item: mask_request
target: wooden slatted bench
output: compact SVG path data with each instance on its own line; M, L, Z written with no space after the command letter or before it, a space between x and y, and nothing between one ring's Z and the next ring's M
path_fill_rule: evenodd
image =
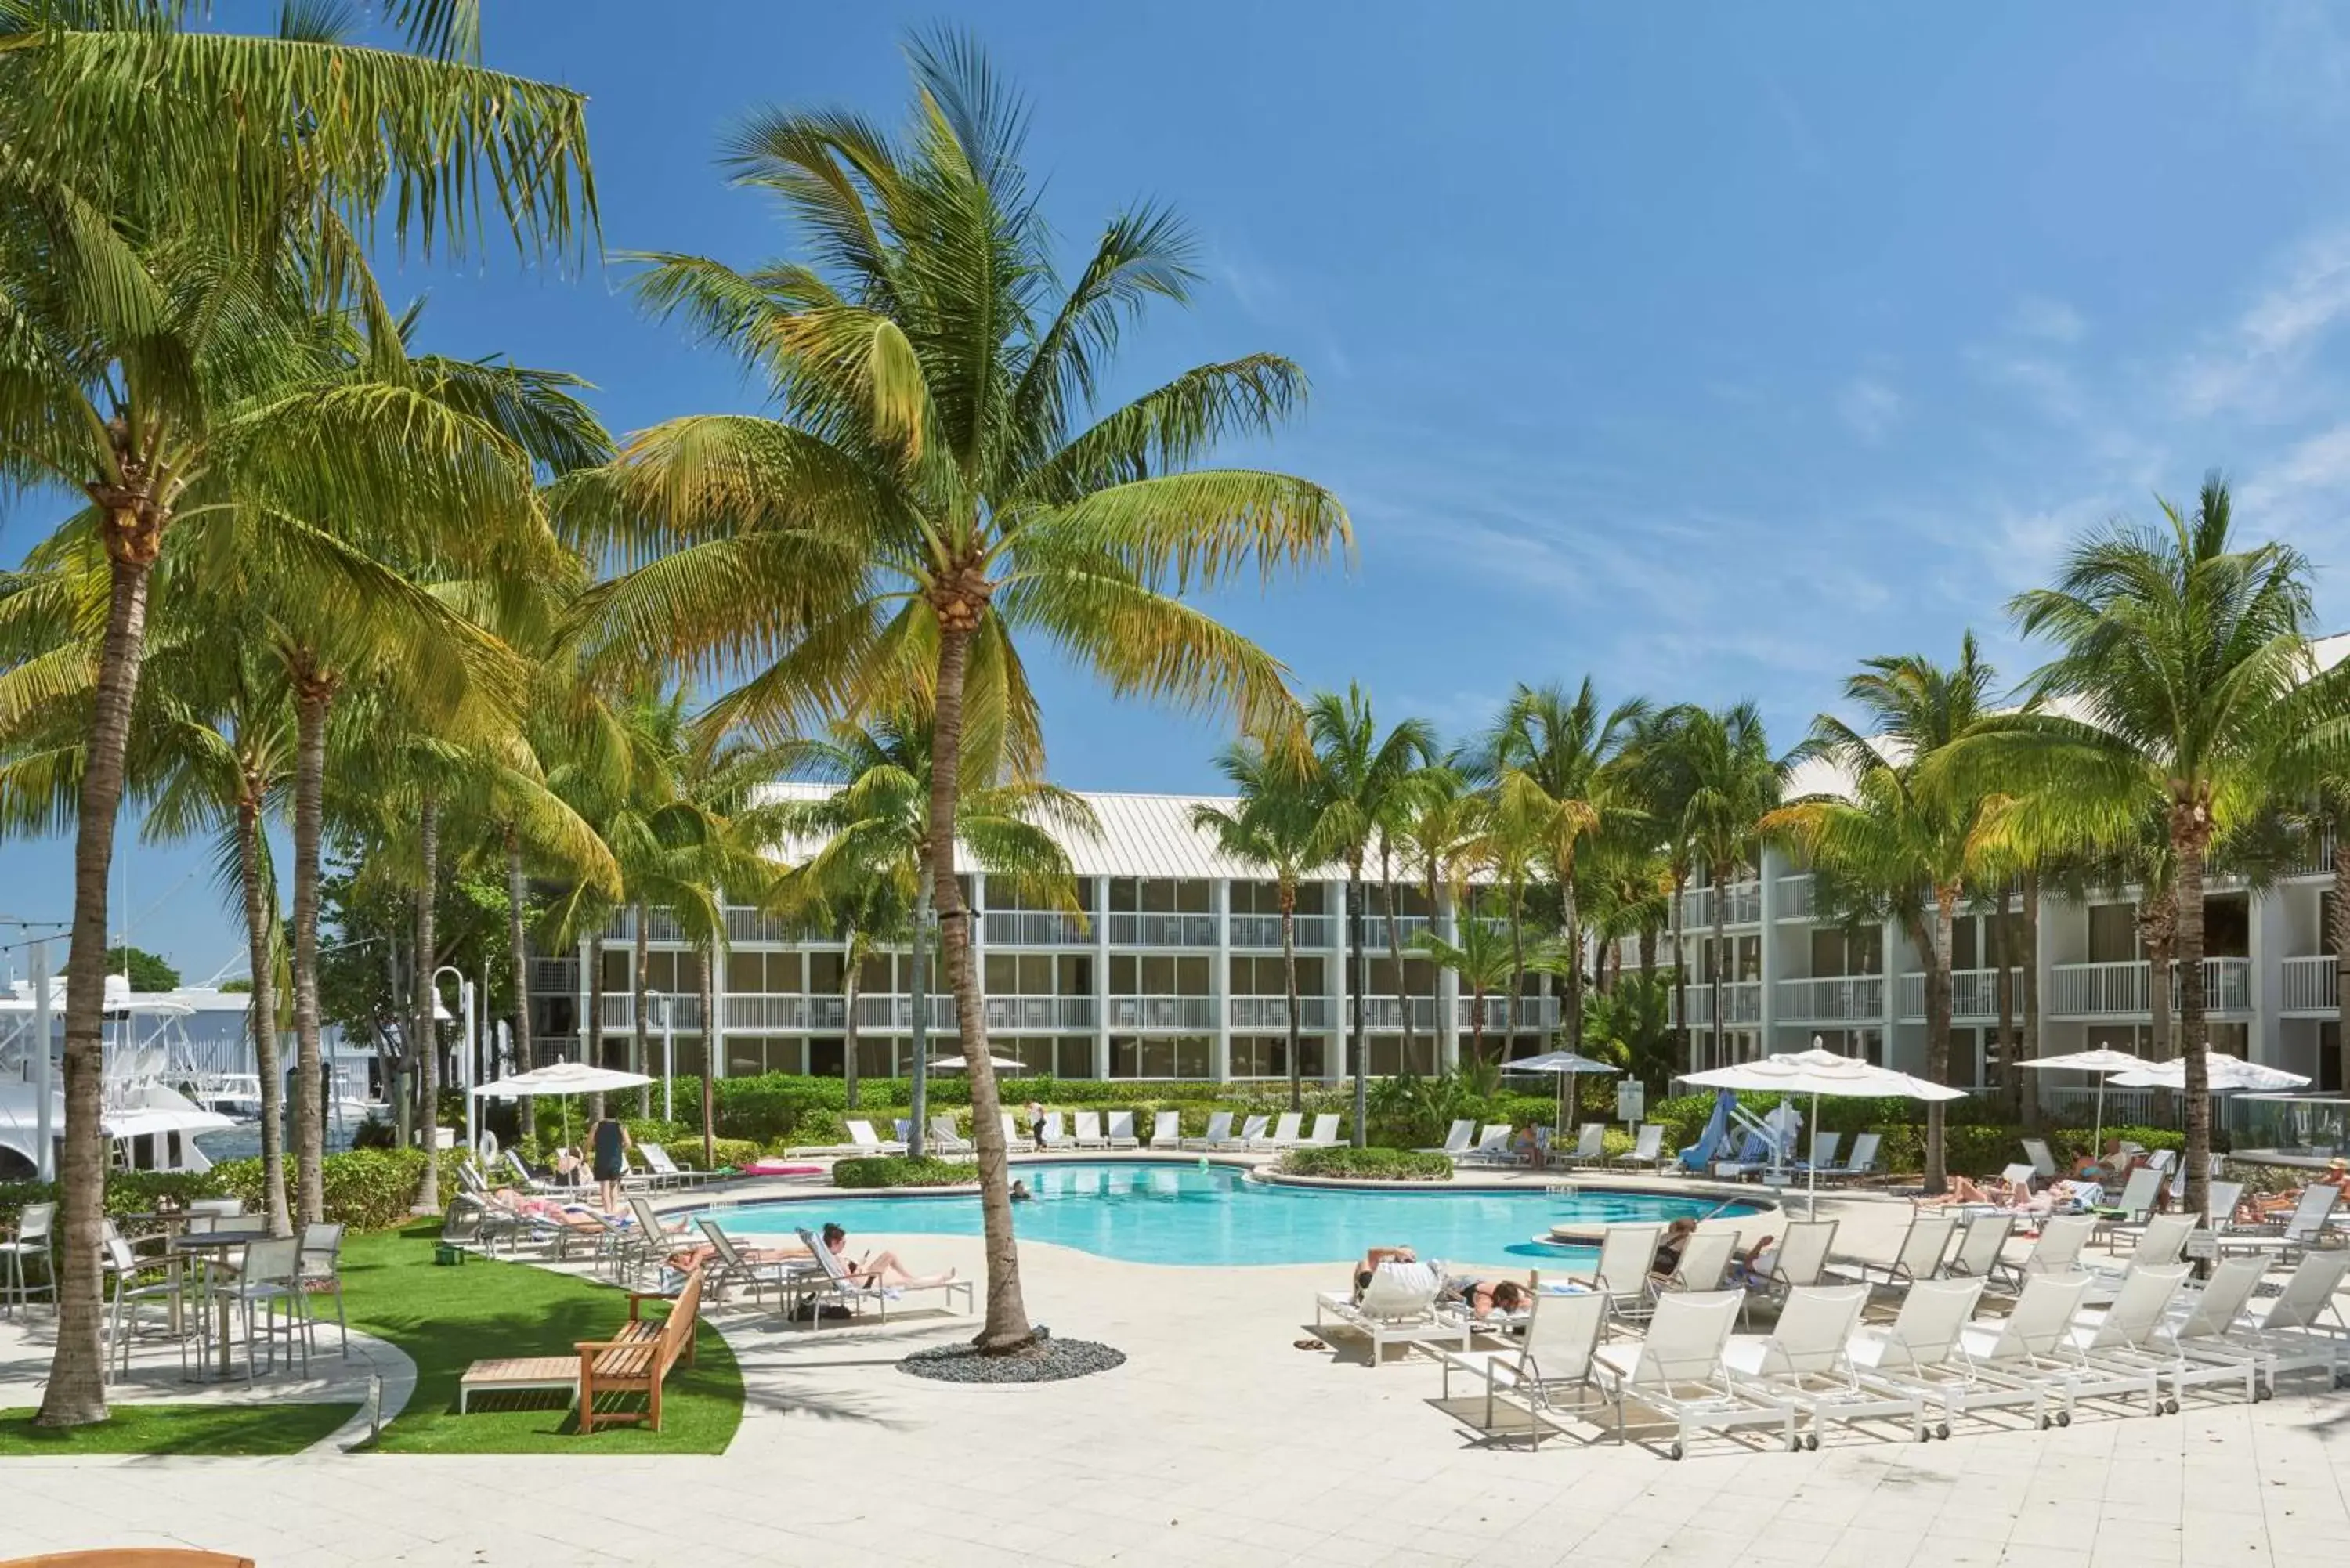
M470 1397L478 1393L550 1389L563 1389L577 1399L579 1381L578 1359L575 1355L480 1360L471 1364L460 1381L460 1414L468 1413Z
M629 1292L629 1321L612 1340L577 1343L578 1430L588 1434L599 1424L647 1422L655 1432L660 1428L663 1381L680 1360L691 1366L702 1285L701 1271L695 1269L675 1298ZM647 1396L646 1410L596 1410L598 1394L641 1392ZM640 1315L648 1301L667 1303L670 1311L656 1323Z

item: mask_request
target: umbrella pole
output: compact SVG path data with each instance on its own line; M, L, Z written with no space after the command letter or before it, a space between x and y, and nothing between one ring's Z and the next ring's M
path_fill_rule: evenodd
M2095 1127L2090 1155L2093 1159L2099 1158L2102 1147L2102 1116L2107 1081L2106 1075L2099 1075L2095 1102Z
M1816 1161L1807 1161L1807 1194L1806 1219L1816 1219L1816 1182L1817 1171ZM1817 1123L1819 1097L1815 1093L1812 1100L1813 1117L1812 1124L1815 1146L1818 1138Z

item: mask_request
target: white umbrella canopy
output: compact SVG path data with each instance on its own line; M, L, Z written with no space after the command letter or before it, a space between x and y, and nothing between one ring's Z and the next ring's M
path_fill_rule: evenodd
M1557 1080L1558 1109L1554 1136L1563 1137L1566 1120L1565 1103L1567 1084L1571 1075L1584 1074L1614 1074L1621 1071L1619 1067L1586 1057L1570 1051L1555 1051L1543 1054L1507 1062L1502 1064L1503 1073L1536 1073L1555 1075Z
M1803 1052L1783 1054L1683 1075L1682 1082L1708 1087L1807 1096L1813 1099L1813 1123L1815 1127L1819 1097L1903 1097L1927 1101L1949 1101L1967 1097L1964 1092L1816 1047ZM1808 1167L1808 1202L1815 1202L1817 1168Z
M2216 1051L2205 1052L2209 1087L2214 1092L2251 1091L2270 1092L2305 1086L2312 1081L2307 1076L2244 1061L2231 1054ZM2107 1081L2116 1086L2184 1089L2187 1062L2181 1058L2147 1065L2116 1075Z
M959 1053L932 1057L927 1064L929 1072L959 1072L967 1070L968 1063ZM1025 1071L1025 1064L1020 1061L991 1055L989 1059L992 1066L995 1071L1017 1074Z
M2149 1067L2154 1064L2126 1052L2102 1047L2098 1049L2025 1061L2019 1064L2033 1069L2056 1068L2104 1075L2128 1073ZM2109 1083L2120 1081L2101 1076L2097 1087L2092 1151L2102 1146L2102 1119L2106 1091Z
M647 1075L606 1068L583 1063L557 1062L547 1066L478 1085L473 1091L476 1096L508 1098L515 1097L604 1093L650 1085L653 1080Z

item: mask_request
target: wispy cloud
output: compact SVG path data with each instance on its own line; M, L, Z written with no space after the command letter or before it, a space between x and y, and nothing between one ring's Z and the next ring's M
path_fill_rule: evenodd
M2350 314L2350 226L2322 233L2294 247L2270 285L2262 290L2230 327L2185 355L2177 379L2178 397L2190 414L2273 414L2290 409L2295 374L2304 367L2312 351Z
M1863 373L1847 381L1836 397L1836 411L1843 421L1865 441L1875 442L1882 441L1902 416L1904 405L1902 395L1885 380L1874 374Z

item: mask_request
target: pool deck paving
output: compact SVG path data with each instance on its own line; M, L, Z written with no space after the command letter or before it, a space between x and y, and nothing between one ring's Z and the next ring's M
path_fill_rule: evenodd
M265 1568L365 1563L663 1563L723 1556L758 1563L1126 1564L2262 1564L2331 1559L2350 1536L2350 1397L2292 1380L2271 1403L2201 1397L2172 1418L2086 1407L2067 1430L1967 1421L1953 1440L1922 1445L1831 1428L1819 1452L1795 1455L1706 1439L1680 1464L1576 1428L1536 1451L1491 1441L1474 1425L1482 1399L1440 1406L1437 1365L1419 1355L1372 1368L1343 1337L1307 1351L1314 1293L1343 1282L1329 1266L1199 1268L1127 1263L1035 1242L1023 1248L1029 1314L1060 1334L1106 1340L1128 1355L1119 1371L1061 1385L976 1388L910 1378L893 1366L908 1351L967 1336L973 1324L910 1300L902 1315L809 1331L737 1301L713 1313L743 1362L749 1408L732 1449L715 1457L599 1457L588 1438L576 1457L301 1456L266 1459L35 1459L0 1462L0 1550L12 1554L113 1544L184 1544L248 1554ZM1910 1215L1898 1199L1825 1199L1845 1250L1889 1257ZM865 1235L920 1268L980 1269L976 1238Z

